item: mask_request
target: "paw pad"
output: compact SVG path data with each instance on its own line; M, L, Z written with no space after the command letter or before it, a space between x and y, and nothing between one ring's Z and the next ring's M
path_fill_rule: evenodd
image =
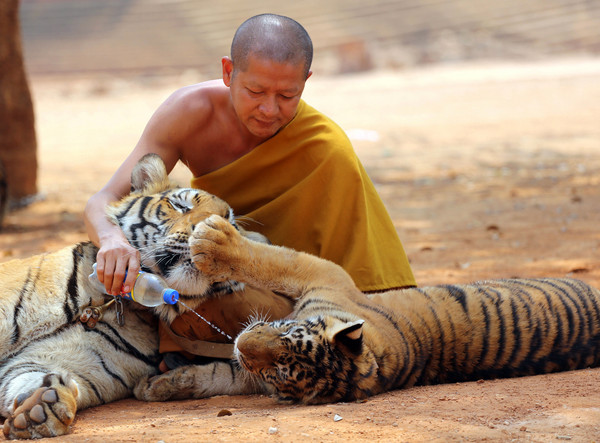
M46 419L46 415L43 408L40 404L36 404L38 405L33 406L31 410L29 415L31 420L37 423L43 423Z
M56 392L53 388L44 392L41 397L41 400L47 403L55 403L58 401L58 397Z
M27 421L25 416L22 412L21 414L17 415L14 420L13 423L14 427L18 429L26 429L27 427Z

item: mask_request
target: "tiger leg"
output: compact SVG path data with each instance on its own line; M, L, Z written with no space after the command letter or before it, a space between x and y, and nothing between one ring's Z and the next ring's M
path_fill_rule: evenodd
M216 361L205 365L189 365L176 368L165 373L150 378L146 377L140 380L134 390L135 398L146 401L157 401L176 400L194 398L204 398L217 395L241 395L265 392L264 386L249 374L240 370L233 362Z
M11 439L26 439L52 437L66 434L75 417L77 409L77 400L78 391L76 383L71 379L66 379L57 374L48 374L44 376L40 387L32 391L18 395L14 401L11 413L4 422L3 431L5 437ZM31 386L30 379L26 379L26 384ZM14 381L18 383L19 379Z
M351 277L339 266L330 261L288 248L255 242L244 237L226 219L213 215L197 225L190 239L190 249L194 265L205 275L216 281L235 280L278 293L283 293L296 300L312 288L319 287L336 288L336 291L351 291L359 293Z

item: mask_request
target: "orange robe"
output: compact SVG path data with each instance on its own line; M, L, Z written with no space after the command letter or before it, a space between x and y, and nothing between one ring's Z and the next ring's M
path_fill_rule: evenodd
M192 186L214 194L226 201L233 209L235 214L249 220L244 228L265 234L273 244L286 246L320 256L341 265L352 277L361 291L375 291L398 287L416 285L407 257L390 217L345 133L337 124L301 100L295 118L277 134L234 162L208 174L192 179Z

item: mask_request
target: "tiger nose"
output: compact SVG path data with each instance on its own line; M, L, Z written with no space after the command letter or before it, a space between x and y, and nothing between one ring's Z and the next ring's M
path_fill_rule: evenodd
M272 366L275 359L276 351L276 337L269 337L265 334L253 331L248 333L242 333L236 341L236 346L239 352L247 363L249 363L252 367L257 368Z

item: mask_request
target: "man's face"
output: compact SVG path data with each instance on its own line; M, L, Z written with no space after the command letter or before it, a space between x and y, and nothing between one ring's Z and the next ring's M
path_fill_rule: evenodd
M236 70L234 76L231 60L224 58L223 63L223 78L226 85L230 87L233 106L238 117L251 134L262 139L267 139L275 134L293 119L307 78L302 64L280 63L265 59L250 56L248 60L248 66L246 70Z

